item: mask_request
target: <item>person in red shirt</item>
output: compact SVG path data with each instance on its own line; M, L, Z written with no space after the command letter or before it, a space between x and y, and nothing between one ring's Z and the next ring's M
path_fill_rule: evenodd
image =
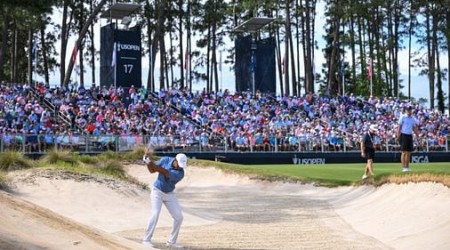
M93 132L96 128L95 124L91 121L90 121L86 129L90 135L91 134L93 133Z

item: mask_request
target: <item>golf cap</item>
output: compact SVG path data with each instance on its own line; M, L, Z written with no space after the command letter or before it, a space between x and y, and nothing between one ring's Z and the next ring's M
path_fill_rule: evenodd
M406 109L407 109L411 110L412 108L412 106L408 104L406 107Z
M378 129L377 125L374 124L370 126L370 130L376 132L378 131Z
M177 154L176 157L175 157L178 163L179 167L183 168L183 169L187 167L187 156L185 154L179 153L181 154Z

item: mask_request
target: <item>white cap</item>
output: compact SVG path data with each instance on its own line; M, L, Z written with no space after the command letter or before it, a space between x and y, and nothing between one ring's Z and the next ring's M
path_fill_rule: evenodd
M177 154L176 157L175 157L178 163L179 167L184 168L188 167L187 166L187 156L185 154L179 153L181 154Z
M370 130L376 132L378 132L378 128L377 125L374 124L370 126Z

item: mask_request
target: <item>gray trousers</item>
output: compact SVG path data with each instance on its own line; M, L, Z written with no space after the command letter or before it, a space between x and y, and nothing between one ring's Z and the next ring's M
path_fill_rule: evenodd
M176 243L181 226L183 219L182 209L174 192L165 193L158 189L152 186L151 199L151 213L149 221L144 236L143 241L151 241L154 232L156 227L161 210L162 204L167 208L173 219L173 227L168 239L168 243Z

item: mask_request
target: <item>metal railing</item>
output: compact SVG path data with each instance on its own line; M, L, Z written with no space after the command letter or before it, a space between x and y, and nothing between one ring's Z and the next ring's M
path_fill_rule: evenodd
M49 110L55 119L61 121L67 125L69 127L71 127L81 133L85 132L76 124L73 124L70 117L59 110L59 107L58 107L53 103L45 98L43 94L39 93L34 87L30 87L32 88L29 88L30 92L33 96L35 98L39 101L41 105Z
M52 149L63 149L85 153L99 153L107 151L122 152L130 151L139 146L151 146L155 151L166 152L351 152L360 151L359 141L349 140L343 137L336 137L332 138L319 136L313 137L277 137L273 136L262 141L254 136L243 140L226 137L211 136L203 134L188 137L182 136L156 135L130 135L126 136L106 135L95 135L75 134L70 131L58 134L38 134L4 133L0 134L0 152L15 150L27 153L44 153ZM449 151L449 136L438 138L419 138L414 140L415 150L420 152ZM399 144L393 139L387 140L377 140L374 144L377 151L391 152L399 150Z

